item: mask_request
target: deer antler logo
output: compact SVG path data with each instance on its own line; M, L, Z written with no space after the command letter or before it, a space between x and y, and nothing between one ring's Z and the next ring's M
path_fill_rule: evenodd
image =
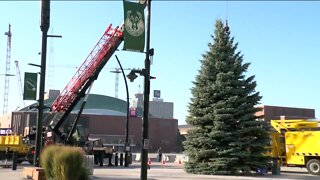
M125 27L125 28L129 34L135 37L141 36L143 34L145 27L144 28L143 16L140 12L136 11L129 10L125 13L127 14L127 18L126 18L124 23Z

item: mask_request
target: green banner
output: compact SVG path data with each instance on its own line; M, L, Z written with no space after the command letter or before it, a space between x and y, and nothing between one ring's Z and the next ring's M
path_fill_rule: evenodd
M25 72L24 81L24 88L23 99L26 100L36 100L37 84L37 73L33 73Z
M137 3L127 1L123 0L124 8L124 45L123 49L125 50L132 51L144 52L145 40L145 24L144 11L145 5Z

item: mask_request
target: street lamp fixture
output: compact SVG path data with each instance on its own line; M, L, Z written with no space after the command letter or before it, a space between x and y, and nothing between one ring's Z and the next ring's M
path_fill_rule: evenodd
M62 38L62 35L47 35L47 37L58 38Z
M132 70L127 76L127 77L130 81L131 82L132 82L138 77Z
M29 65L37 67L40 67L41 69L41 65L30 63L27 64Z
M131 70L131 71L127 76L127 78L131 81L129 82L133 82L138 76L135 74L137 73L144 76L145 74L145 70L144 69L140 70L138 69L135 69Z
M127 116L126 120L125 137L125 167L128 167L129 165L129 158L130 154L129 154L131 150L130 148L129 137L129 105L130 107L129 100L129 93L127 81L125 77L124 71L121 64L119 59L118 58L116 54L115 56L117 61L120 67L121 71L122 72L125 83L126 88L127 104ZM135 79L137 76L134 74L135 77L133 78ZM131 70L130 74L132 72Z
M16 75L10 74L0 74L2 76L14 76Z
M129 82L133 82L138 76L135 74L137 73L141 75L142 76L146 76L145 72L146 73L145 69L139 70L133 69L127 76L127 78L131 81ZM156 79L156 77L154 76L149 76L149 79Z
M33 66L41 68L40 69L40 71L42 66L37 64L32 63L28 63L28 65ZM38 72L39 75L41 75L41 72Z

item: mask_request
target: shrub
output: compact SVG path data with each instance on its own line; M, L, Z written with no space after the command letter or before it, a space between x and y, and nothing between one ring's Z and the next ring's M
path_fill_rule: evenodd
M87 180L88 178L88 174L87 170L84 166L84 162L83 153L82 151L75 147L59 146L54 146L50 147L50 146L45 149L44 150L41 157L41 164L45 170L46 176L47 179L62 180Z
M53 170L54 166L53 161L54 163L54 156L59 152L61 148L60 146L52 145L44 148L40 156L40 163L41 165L44 169L46 177L49 180L54 179L54 175Z

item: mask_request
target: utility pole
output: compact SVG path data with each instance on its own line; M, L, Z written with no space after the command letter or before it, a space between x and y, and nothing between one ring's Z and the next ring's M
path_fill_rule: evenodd
M151 0L146 0L147 6L147 24L146 51L145 67L144 82L144 106L143 119L143 123L142 136L143 134L142 145L143 145L141 155L142 156L141 163L141 180L147 180L147 172L148 148L149 144L148 133L148 125L149 105L150 85L150 57L151 53L150 48L150 29L151 9Z
M39 167L39 157L42 145L42 122L43 118L44 100L45 77L46 65L47 40L47 34L50 24L50 0L41 0L41 23L40 27L42 32L42 47L41 51L40 80L39 95L38 106L37 127L36 140L36 144L34 160L34 166Z
M10 70L11 52L11 37L12 35L11 30L11 26L9 23L9 28L8 32L3 33L7 36L7 46L6 63L5 80L4 93L3 110L3 115L7 113L8 106L8 102L9 86L9 78L11 78L7 75L10 74Z

